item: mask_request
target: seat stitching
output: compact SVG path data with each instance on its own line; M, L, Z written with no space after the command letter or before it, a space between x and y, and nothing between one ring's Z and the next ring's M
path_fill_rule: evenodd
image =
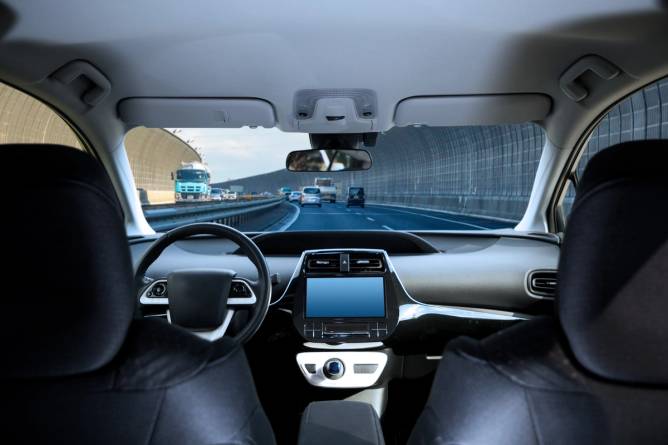
M152 427L147 441L147 445L150 445L157 428L157 425L160 415L164 400L166 396L166 391L162 389L161 395L156 412L154 416Z
M532 400L527 389L523 387L523 390L527 407L533 430L535 435L536 441L539 445L542 444L542 440L541 440L538 428L533 409L533 405Z

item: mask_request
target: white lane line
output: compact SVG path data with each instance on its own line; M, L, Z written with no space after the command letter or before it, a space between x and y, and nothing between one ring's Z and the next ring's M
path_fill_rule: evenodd
M391 231L395 230L394 229L386 225L382 225L381 227L387 230Z
M290 203L290 205L293 205L296 209L296 210L290 219L283 224L280 228L275 229L275 231L280 232L286 231L289 227L293 225L299 217L301 213L301 208L298 206L294 204Z
M323 215L327 216L332 215L349 215L348 213L338 212L328 212L310 211L303 211L303 214L308 215Z
M357 212L355 212L355 215L361 216L361 213Z
M489 227L485 227L478 225L463 222L451 219L433 216L431 215L423 214L401 210L395 208L385 207L389 210L402 213L428 218L449 222L453 223L485 230L490 229Z
M365 218L370 221L375 221L375 219L368 217Z

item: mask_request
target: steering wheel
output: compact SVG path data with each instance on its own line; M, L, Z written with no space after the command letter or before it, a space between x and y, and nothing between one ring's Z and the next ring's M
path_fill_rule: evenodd
M242 307L251 309L249 318L245 326L232 338L239 343L247 342L257 331L265 318L270 304L272 287L270 274L265 258L255 243L241 232L231 227L214 223L195 223L176 228L166 233L156 240L143 255L135 272L135 282L140 295L140 304L160 304L154 302L158 298L147 298L158 282L162 284L168 297L159 299L162 304L169 304L168 319L171 323L184 327L199 336L211 340L216 340L224 335L236 310ZM197 235L211 235L235 242L257 269L258 279L254 281L244 278L236 277L236 272L224 269L188 269L172 271L167 277L151 281L147 286L145 281L145 274L147 270L166 248L176 242Z

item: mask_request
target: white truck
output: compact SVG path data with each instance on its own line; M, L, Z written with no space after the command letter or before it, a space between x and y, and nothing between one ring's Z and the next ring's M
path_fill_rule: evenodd
M314 185L320 189L320 195L321 201L328 201L335 204L337 195L337 190L332 178L315 178Z

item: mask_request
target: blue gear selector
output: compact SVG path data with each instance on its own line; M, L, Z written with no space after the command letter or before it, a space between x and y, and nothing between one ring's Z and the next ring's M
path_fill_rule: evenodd
M326 361L323 367L323 371L326 377L330 379L337 379L343 376L345 372L345 368L343 363L338 359L334 358Z

